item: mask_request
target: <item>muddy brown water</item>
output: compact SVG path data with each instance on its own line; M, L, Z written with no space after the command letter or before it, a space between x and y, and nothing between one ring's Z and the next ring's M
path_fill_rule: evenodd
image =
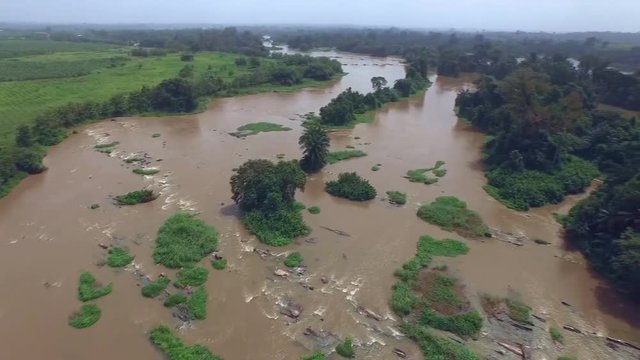
M553 212L567 210L579 197L573 197L561 204L519 213L506 209L481 190L485 181L479 156L483 137L457 120L452 108L458 90L471 86L469 79L433 78L434 84L423 96L393 104L377 113L374 122L332 134L332 148L339 149L352 145L367 152L368 156L338 163L309 178L305 191L296 196L300 202L321 207L320 215L303 214L313 233L288 247L272 249L278 255L294 250L302 252L309 270L304 276L281 279L271 273L282 266L281 259L263 260L251 250L264 247L242 228L230 198L229 180L233 168L252 158L300 157L297 140L301 132L299 114L316 111L345 88L369 92L371 76L384 76L391 82L405 75L400 59L327 52L343 63L348 75L329 86L290 93L269 93L214 100L203 114L156 118L124 118L83 126L60 145L53 147L45 161L50 170L24 180L10 195L0 200L0 289L0 359L158 359L163 356L148 342L147 331L160 324L177 325L160 301L144 298L130 269L115 270L95 265L106 255L97 243L125 245L136 255L135 264L147 275L174 274L151 260L155 232L164 220L178 210L197 211L200 217L219 229L221 253L230 260L226 271L214 271L205 259L202 265L212 270L206 286L209 293L208 318L176 330L186 343L201 343L226 359L297 359L317 344L302 334L307 327L331 332L339 337L352 336L358 344L369 344L360 351L359 359L393 359L392 347L402 348L413 358L421 358L412 342L399 337L388 303L395 269L414 254L419 235L461 239L423 222L414 215L418 206L446 193L465 200L491 227L549 241L552 245L542 246L529 241L521 247L492 239L464 240L471 248L470 254L452 259L436 258L435 264L444 264L474 292L521 296L538 313L561 325L568 324L587 330L640 342L637 309L616 296L603 282L590 273L580 254L565 250ZM68 316L82 304L75 298L78 276L82 270L91 270L102 283L114 282L114 293L96 301L104 312L100 321L90 329L76 330L67 325ZM355 203L331 197L323 191L324 182L343 171L358 171L378 189L378 199L364 203ZM161 191L161 196L153 203L120 208L113 205L109 197L149 185ZM401 176L409 169L431 166L438 160L446 160L447 175L434 185L412 184ZM227 135L242 124L266 120L292 127L293 131L265 133L240 139ZM151 177L136 176L122 159L134 152L147 152L161 172ZM601 358L588 341L568 341L566 350L582 359ZM278 303L291 299L305 307L298 323L279 313ZM394 207L381 200L387 190L407 191L409 201L405 207ZM110 156L93 151L97 142L120 141L120 145ZM356 312L357 305L366 307L385 318L377 322ZM323 227L342 230L352 236L339 236ZM102 205L96 210L87 209L93 202ZM380 171L370 171L373 165L380 163ZM313 286L313 292L304 288L300 282Z

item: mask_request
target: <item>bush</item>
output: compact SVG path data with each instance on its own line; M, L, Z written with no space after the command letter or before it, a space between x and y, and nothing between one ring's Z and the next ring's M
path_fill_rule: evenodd
M196 218L192 215L181 213L177 213L166 220L164 224L160 227L156 240L156 246L153 254L153 258L156 263L160 263L170 268L175 268L184 267L195 264L209 254L217 249L218 244L217 233L215 229L201 220Z
M357 175L354 171L351 173L341 173L339 176L337 181L330 181L326 183L325 190L331 195L344 198L355 201L363 201L370 200L376 197L377 193L374 187L366 180Z
M444 359L467 360L479 360L480 358L468 349L465 345L457 343L445 338L435 335L423 326L413 324L405 322L401 327L401 331L417 343L425 359Z
M201 320L207 318L207 306L208 294L206 290L203 286L201 286L195 290L187 302L187 307L192 318Z
M322 211L321 210L318 206L312 206L307 209L309 213L314 214L318 214Z
M452 196L442 196L437 198L431 203L420 207L416 215L423 220L439 226L448 231L454 231L463 236L472 236L476 237L483 236L491 236L490 230L476 213L467 209L466 203Z
M143 189L145 190L141 190L133 191L123 195L119 195L114 198L118 205L134 205L142 203L146 203L155 200L158 196L151 190Z
M78 299L84 302L96 299L107 295L112 292L112 284L109 284L101 288L97 283L95 278L90 272L85 272L80 275L78 291Z
M303 259L302 255L298 252L293 252L286 256L286 257L284 261L284 265L290 268L292 268L297 267L301 265L303 261Z
M162 277L157 280L150 283L142 287L141 292L143 296L149 298L153 298L161 294L167 287L171 282L167 277Z
M177 273L177 279L175 283L175 287L198 286L203 285L207 281L209 272L207 269L200 267L188 267L183 269Z
M557 327L553 326L551 326L549 331L552 339L553 339L553 341L563 344L564 342L564 338L561 332Z
M109 249L109 255L107 258L107 265L111 267L124 267L130 263L134 260L135 256L130 255L124 248L118 247L114 247Z
M84 304L79 311L73 314L70 318L68 324L73 327L80 329L89 327L96 323L101 317L101 310L97 305L93 304Z
M353 347L353 343L351 338L347 337L344 342L341 343L336 346L336 352L341 356L347 358L351 358L355 357L355 351Z
M222 358L211 354L211 352L206 348L200 345L187 346L183 344L181 340L172 333L170 329L164 326L154 328L150 333L150 340L166 355L169 360L222 360Z
M307 356L306 356L300 359L301 360L325 360L326 358L324 354L320 352L317 352L311 355Z
M309 233L309 229L303 220L300 211L294 208L292 204L272 212L254 211L245 213L242 217L242 221L246 228L258 238L263 243L273 246L283 246L289 244L294 238L305 235Z
M426 309L423 313L420 321L422 324L453 333L463 337L471 336L477 334L482 327L483 319L478 311L474 310L461 314L457 314L449 316L442 315L430 309Z
M261 132L287 131L291 131L291 128L278 124L266 122L259 122L257 123L252 123L244 125L239 127L236 132L229 133L230 135L241 138L252 135L258 134Z
M183 294L179 293L175 294L173 294L167 297L167 298L164 302L164 306L167 307L173 307L179 304L181 304L187 302L188 300L187 296Z
M222 258L220 259L216 259L211 261L212 267L217 270L223 270L226 268L227 264L227 260L226 258Z
M326 160L327 164L333 164L347 159L359 157L363 157L368 154L361 150L342 150L340 151L334 151L327 154Z
M430 177L426 175L428 171L432 171L429 169L415 169L407 171L405 178L407 178L410 182L421 183L429 185L438 182L438 178Z
M406 193L401 192L397 191L387 191L386 193L388 197L388 201L392 204L402 205L406 204L407 198Z
M530 315L531 308L527 305L522 302L517 300L507 299L506 302L509 311L509 315L512 320L523 323L528 323Z

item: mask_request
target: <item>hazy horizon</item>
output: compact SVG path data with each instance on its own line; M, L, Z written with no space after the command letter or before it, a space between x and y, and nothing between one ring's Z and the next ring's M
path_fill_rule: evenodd
M201 24L232 25L258 25L361 26L433 29L455 29L459 30L573 32L596 31L639 32L640 28L637 17L640 12L640 1L628 0L618 0L614 3L598 0L537 0L534 5L521 5L511 0L459 0L454 3L444 0L414 0L376 1L353 0L349 2L334 0L315 1L304 4L300 1L286 0L275 0L268 2L257 0L185 0L178 2L167 0L112 0L108 2L95 0L21 0L11 3L0 3L0 22L64 24L131 24L178 25Z

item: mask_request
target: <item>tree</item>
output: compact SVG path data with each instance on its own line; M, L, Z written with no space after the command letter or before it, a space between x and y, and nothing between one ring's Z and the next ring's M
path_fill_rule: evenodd
M169 79L163 81L153 90L152 101L154 108L161 111L176 112L189 112L194 110L196 106L196 102L193 94L192 87L185 79Z
M379 91L384 87L386 86L388 82L387 81L384 77L378 76L374 77L372 77L371 80L372 87L374 90L375 91Z
M194 73L194 66L190 64L189 65L185 65L179 72L179 77L184 79L193 77Z
M325 128L320 123L315 120L311 120L304 123L303 125L305 129L299 140L299 144L303 152L303 156L300 162L300 165L303 170L310 173L316 172L325 166L330 142L329 137Z
M18 128L16 136L16 145L20 147L29 147L33 144L33 140L31 134L30 128L26 125L22 125L18 127Z
M405 79L398 79L394 84L394 89L398 92L401 97L407 97L411 95L412 90L411 83L409 80Z

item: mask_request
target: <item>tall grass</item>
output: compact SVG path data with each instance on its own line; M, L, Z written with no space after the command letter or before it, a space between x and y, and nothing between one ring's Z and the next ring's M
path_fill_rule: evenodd
M112 283L105 286L99 286L96 279L90 272L85 272L80 275L78 290L78 299L84 302L94 300L101 297L108 295L112 292Z
M164 326L160 326L150 331L150 341L159 348L166 356L170 360L222 360L222 358L212 354L208 349L201 345L186 346L179 338L174 335L168 327Z
M463 236L471 236L475 237L486 236L492 236L489 229L484 223L478 214L468 209L466 203L452 196L442 196L437 198L429 204L424 205L419 208L417 215L423 220L438 226L447 231L453 231Z
M218 243L218 235L216 230L201 220L191 215L184 213L177 213L166 220L164 224L160 227L156 240L156 244L153 255L154 260L170 268L177 268L189 266L195 264L209 254L217 249Z
M100 319L101 315L101 310L97 305L93 304L84 304L79 311L78 311L71 316L68 323L72 327L80 329L92 326L94 324Z

